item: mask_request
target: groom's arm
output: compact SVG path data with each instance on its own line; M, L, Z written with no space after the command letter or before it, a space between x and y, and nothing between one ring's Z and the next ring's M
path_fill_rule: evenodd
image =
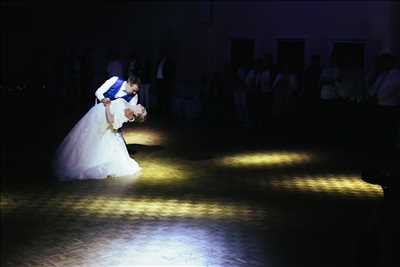
M115 76L109 79L105 82L96 90L95 95L98 100L101 101L104 99L104 94L117 80L119 78Z

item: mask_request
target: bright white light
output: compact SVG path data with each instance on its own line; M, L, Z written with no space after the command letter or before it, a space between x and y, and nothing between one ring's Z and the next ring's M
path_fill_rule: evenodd
M102 246L100 250L98 251L99 255L106 254L110 254L110 250L115 258L118 266L213 266L221 266L223 258L214 256L214 254L223 255L229 255L224 240L211 233L210 229L200 227L181 223L176 224L164 222L156 226L152 222L152 226L144 226L134 230L130 240L126 241L117 237L106 247ZM99 262L95 259L94 262Z

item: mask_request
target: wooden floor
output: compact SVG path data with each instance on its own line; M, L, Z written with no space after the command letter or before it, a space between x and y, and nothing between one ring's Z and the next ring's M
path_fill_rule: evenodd
M363 182L359 177L366 159L360 151L294 141L290 142L286 137L241 129L179 125L172 127L157 122L125 128L124 133L132 157L144 168L138 177L110 178L98 181L56 182L47 168L52 153L71 123L54 127L53 135L48 133L50 128L43 128L42 134L30 135L31 127L20 127L18 135L23 146L8 144L3 156L4 170L1 198L2 238L2 266L274 266L355 266L360 256L359 250L361 237L369 227L375 209L382 199L381 187Z

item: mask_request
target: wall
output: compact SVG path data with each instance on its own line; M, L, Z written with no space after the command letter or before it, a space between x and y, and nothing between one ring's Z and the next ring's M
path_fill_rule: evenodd
M256 57L260 57L266 52L276 53L276 38L304 38L306 42L305 54L307 63L312 53L319 53L324 61L328 61L332 40L363 40L367 42L366 53L366 61L370 62L372 57L386 46L393 50L394 46L391 37L395 35L391 20L398 15L393 10L394 3L382 1L377 2L369 1L273 1L269 2L216 2L215 7L215 13L218 29L221 33L218 42L228 44L230 37L248 37L256 39ZM228 60L228 53L224 53L228 46L226 45L217 52L219 65Z
M23 65L31 67L40 61L48 63L47 69L57 68L57 61L71 53L90 53L93 77L91 86L94 88L101 82L106 63L106 55L111 48L117 49L126 57L133 51L142 59L148 58L153 64L153 72L161 49L167 47L172 47L172 53L177 61L178 80L199 80L208 73L222 69L224 64L229 62L229 42L231 37L247 37L256 39L256 57L260 57L266 52L276 53L276 38L304 38L306 42L306 63L312 53L320 53L324 62L328 59L332 41L337 39L344 40L359 39L367 42L366 57L367 65L379 51L388 50L399 53L400 40L399 3L383 1L270 1L266 2L256 1L251 2L227 1L162 2L150 1L145 2L128 1L115 3L78 4L17 5L13 10L18 13L22 10L29 15L20 19L10 15L6 18L6 51L3 47L2 54L7 56L8 62L2 61L2 68L11 73L8 77L20 76L27 72Z

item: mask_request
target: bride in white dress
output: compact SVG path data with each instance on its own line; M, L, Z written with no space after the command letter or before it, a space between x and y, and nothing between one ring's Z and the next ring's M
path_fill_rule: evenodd
M137 162L131 158L127 150L126 146L116 134L116 130L120 128L125 122L134 120L143 119L146 115L146 110L140 105L131 105L125 99L119 98L114 100L109 104L105 106L101 103L97 104L89 110L67 135L57 150L53 166L55 176L60 180L101 179L109 177L124 176L136 175L141 169Z

